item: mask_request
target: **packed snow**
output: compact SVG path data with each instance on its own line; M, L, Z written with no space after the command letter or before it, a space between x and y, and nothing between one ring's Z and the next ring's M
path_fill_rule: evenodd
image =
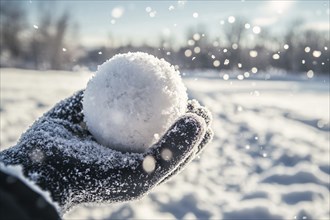
M212 76L206 72L196 72L193 76L184 78L184 82L188 89L189 98L195 98L210 109L213 115L214 140L203 152L200 157L196 159L181 173L168 182L157 187L150 194L139 201L98 206L99 207L85 206L78 207L65 215L63 219L239 219L329 219L330 208L329 109L329 77L314 77L310 78L303 76L278 77L274 80L266 74L266 81L265 76L239 80L230 75L224 80L222 75ZM92 73L44 72L9 69L1 69L1 149L7 148L15 144L20 135L39 117L60 100L71 95L76 91L85 87Z
M138 52L134 53L119 54L99 66L95 75L88 83L84 96L83 106L86 124L89 130L100 144L118 150L132 152L142 152L147 148L158 141L175 121L186 112L187 102L187 97L186 88L183 83L178 71L167 62L146 53Z

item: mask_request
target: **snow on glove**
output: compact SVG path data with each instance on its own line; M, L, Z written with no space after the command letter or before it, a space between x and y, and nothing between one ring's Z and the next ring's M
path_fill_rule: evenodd
M124 153L107 148L97 143L84 125L83 120L82 106L83 90L63 101L62 101L33 124L21 137L17 145L0 152L0 161L7 165L22 165L24 175L43 189L50 192L52 199L59 204L63 213L75 205L83 203L106 203L125 201L137 199L149 192L152 188L180 171L194 156L200 152L205 145L211 138L212 134L209 125L211 119L209 113L196 102L190 102L187 114L177 120L160 140L143 153Z

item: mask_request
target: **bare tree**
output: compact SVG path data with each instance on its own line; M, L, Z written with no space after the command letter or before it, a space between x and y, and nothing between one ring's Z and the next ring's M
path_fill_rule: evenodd
M237 66L237 64L241 62L242 58L242 51L243 43L245 36L245 25L247 22L245 18L241 17L236 17L235 21L232 23L227 23L225 27L224 34L226 38L227 45L230 50L226 58L230 60L229 68L230 67Z
M66 52L66 48L64 46L65 42L65 38L68 32L68 28L70 23L70 16L69 11L65 11L57 17L53 11L54 5L47 5L42 2L40 2L38 6L40 24L38 30L34 32L33 38L31 43L31 47L34 59L35 67L37 69L63 69L65 65L68 60L69 52Z
M64 60L62 54L62 50L66 50L64 47L64 38L66 33L69 20L69 15L68 11L65 11L58 19L56 22L55 27L55 32L51 39L52 41L52 49L50 52L52 53L50 62L51 64L51 68L54 69L61 69L62 65L62 63Z
M20 58L22 54L22 45L23 43L20 38L20 34L25 30L26 26L26 13L19 2L0 1L0 37L1 35L0 42L0 56L4 51L8 51L11 57L16 60Z
M283 54L284 65L283 67L284 69L296 71L299 70L299 65L300 67L302 58L300 53L299 52L300 48L298 37L299 33L299 29L300 29L303 23L303 19L295 19L288 28L287 34L286 34L284 38L284 42L289 45L289 47L287 51Z

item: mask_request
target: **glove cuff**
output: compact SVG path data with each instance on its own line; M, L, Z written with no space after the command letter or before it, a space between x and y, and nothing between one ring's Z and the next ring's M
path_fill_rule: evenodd
M60 207L58 203L54 201L51 197L50 192L42 190L36 183L30 180L23 175L22 167L19 165L6 165L0 161L0 171L1 177L0 181L3 182L2 187L5 187L8 194L18 197L24 197L22 198L15 198L15 202L20 203L16 205L23 205L23 208L35 207L35 210L27 210L30 211L40 211L42 212L47 210L55 213L51 213L51 216L54 216L62 212ZM35 204L33 204L34 199L36 199ZM15 186L15 190L11 189ZM23 198L28 197L29 198Z

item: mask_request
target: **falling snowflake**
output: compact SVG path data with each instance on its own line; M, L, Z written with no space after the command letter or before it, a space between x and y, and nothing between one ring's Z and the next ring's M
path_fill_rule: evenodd
M258 56L258 52L254 50L251 50L249 53L250 57L253 57L254 58Z
M215 67L219 67L220 65L220 61L218 60L214 60L213 65Z
M228 80L229 79L229 75L228 74L224 74L223 76L223 80Z
M190 47L191 46L195 45L195 41L191 39L187 41L187 43Z
M243 80L244 78L244 76L240 74L240 75L237 76L238 81L239 80Z
M193 39L196 41L200 40L201 37L199 33L195 33L193 36Z
M254 66L251 70L251 72L255 74L256 73L258 72L258 69L255 67Z
M170 5L168 9L170 11L174 10L176 8L172 5Z
M112 9L111 14L113 18L117 18L117 19L121 17L122 17L122 16L124 13L124 8L119 6L120 7L116 7Z
M156 162L153 156L146 156L143 161L142 165L145 172L150 173L151 173L155 170L156 164Z
M277 54L273 54L272 58L275 60L276 60L280 59L280 55L276 53Z
M250 77L250 73L248 72L244 72L244 77L246 78Z
M234 23L236 19L235 18L234 16L229 16L228 19L229 24L230 23Z
M252 33L259 34L261 32L261 28L258 26L254 26L252 30L254 32Z
M173 155L172 151L166 148L164 149L163 149L161 153L161 157L166 161L168 161L172 159Z
M313 54L313 56L317 58L321 56L322 52L320 51L314 50L312 54Z
M184 54L185 54L186 57L190 57L192 55L192 51L189 49L187 49Z
M309 70L306 74L308 78L313 78L314 74L313 70Z
M156 16L157 12L155 11L151 11L149 14L150 17L152 18Z
M198 54L198 52L199 54L201 50L200 47L195 47L194 49L194 53Z

